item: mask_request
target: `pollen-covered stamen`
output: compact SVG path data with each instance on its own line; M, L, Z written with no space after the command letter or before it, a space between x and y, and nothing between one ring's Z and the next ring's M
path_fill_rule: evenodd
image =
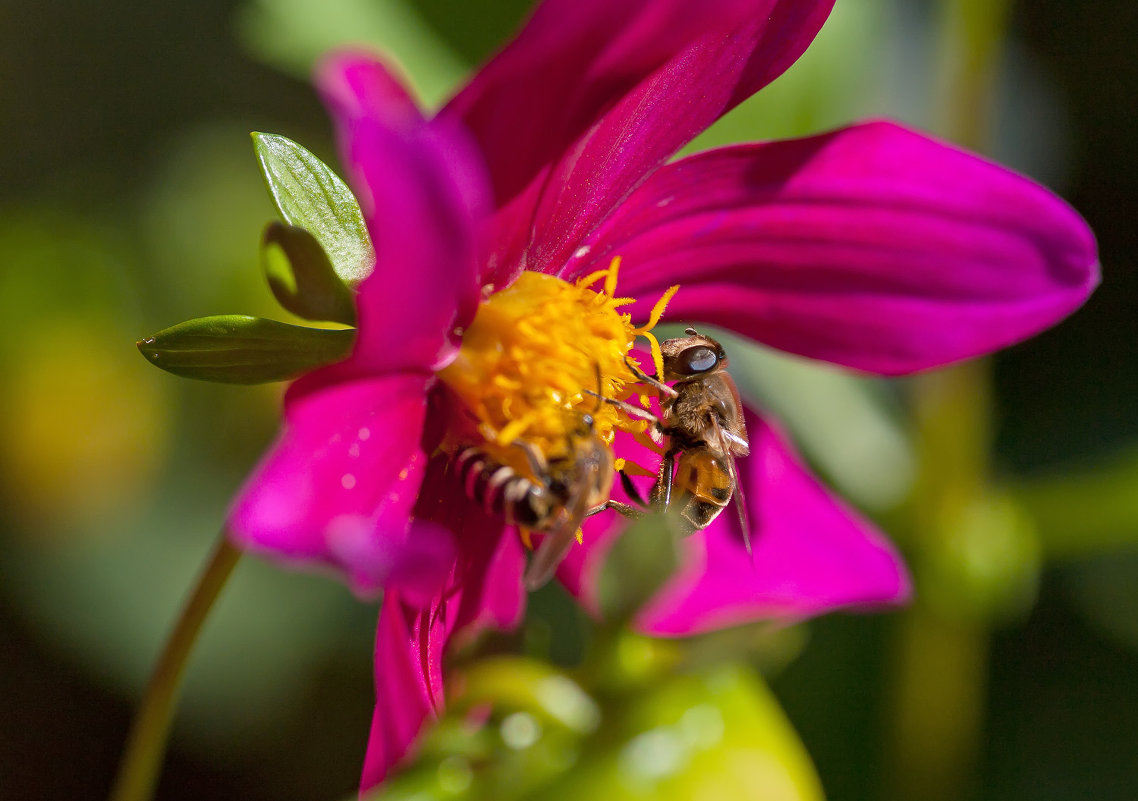
M526 271L510 286L485 300L464 335L457 359L439 374L470 414L451 428L447 450L476 443L497 461L529 476L533 473L524 452L513 444L522 439L550 461L569 457L574 435L579 435L583 413L589 413L595 434L610 444L617 429L641 435L650 423L596 397L626 400L636 380L625 360L639 367L629 356L636 336L646 336L652 344L657 375L661 372L659 348L650 332L677 288L669 289L655 306L646 326L633 326L629 315L618 310L634 300L615 297L620 258L607 267L572 284L553 276ZM602 291L592 288L603 279Z

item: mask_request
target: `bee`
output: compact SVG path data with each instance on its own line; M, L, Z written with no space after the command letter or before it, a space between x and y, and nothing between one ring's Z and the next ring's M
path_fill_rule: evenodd
M609 499L614 475L614 463L611 450L596 432L592 414L573 412L579 416L568 436L567 455L549 460L532 444L520 438L511 443L525 453L534 479L520 474L511 467L498 463L477 447L468 447L455 456L455 465L467 497L480 503L486 511L501 517L509 524L545 534L528 567L524 579L526 588L532 591L547 583L573 543L577 531L590 510L603 504Z
M625 475L621 474L622 484L641 509L612 500L603 506L630 517L640 517L645 507L666 510L677 507L685 535L707 528L733 500L748 553L751 549L749 530L735 459L749 455L750 448L738 389L727 372L728 360L725 350L719 342L688 327L685 337L670 339L661 343L663 374L658 377L649 376L629 362L627 366L639 381L651 387L659 396L661 416L655 420L656 431L665 448L657 478L645 504ZM625 410L644 416L643 411L632 407Z

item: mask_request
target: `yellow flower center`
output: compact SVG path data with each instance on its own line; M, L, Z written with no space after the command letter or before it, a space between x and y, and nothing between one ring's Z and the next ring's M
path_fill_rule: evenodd
M610 444L617 429L642 434L649 423L595 397L626 400L636 379L624 361L640 366L628 356L636 337L643 336L650 342L656 374L662 374L659 346L651 331L678 287L669 288L655 305L647 323L637 328L620 308L636 301L615 296L620 259L616 258L611 265L572 284L553 276L526 271L509 287L487 298L464 333L458 357L438 375L469 411L469 419L456 421L444 446L449 450L474 443L485 450L490 457L526 476L531 472L523 450L510 445L522 438L551 461L568 457L574 432L580 431L582 413L592 415L594 432ZM600 292L592 288L603 280Z

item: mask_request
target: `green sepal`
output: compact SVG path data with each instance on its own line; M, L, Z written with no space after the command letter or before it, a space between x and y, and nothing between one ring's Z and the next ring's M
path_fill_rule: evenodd
M153 364L178 376L225 383L252 384L293 379L316 368L342 360L349 355L355 335L355 329L326 330L292 325L272 320L242 315L221 315L192 319L163 330L137 343L138 350Z
M337 274L319 242L305 229L274 221L268 224L262 237L261 264L273 294L284 308L303 318L318 321L332 321L354 326L356 321L353 293Z
M601 612L607 622L620 624L630 618L660 590L679 566L679 528L672 514L652 513L630 524L612 547L607 555L600 573L598 589Z
M302 146L283 136L252 132L254 148L272 199L285 222L307 230L316 240L327 255L336 274L350 287L358 285L375 267L375 253L359 204L346 183L318 158Z

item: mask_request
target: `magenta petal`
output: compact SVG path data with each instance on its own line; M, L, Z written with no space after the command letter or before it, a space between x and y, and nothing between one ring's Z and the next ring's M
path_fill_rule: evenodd
M496 526L485 529L486 535L478 539L480 548L471 553L469 548L460 567L466 589L457 616L456 626L469 636L488 627L503 630L512 629L520 623L526 597L521 579L525 569L525 553L514 529L503 527L498 520Z
M450 631L445 599L425 608L404 604L397 593L389 593L384 600L380 615L375 648L376 705L361 778L361 793L382 782L391 767L407 754L426 721L436 716L441 709L443 699L442 656Z
M392 766L406 754L425 722L440 712L444 704L441 659L452 635L470 636L488 626L511 629L519 622L525 601L521 580L525 560L517 537L500 522L452 490L453 474L447 475L445 459L439 458L429 465L416 514L426 516L432 525L447 526L460 548L448 586L427 603L407 599L405 595L390 593L385 597L377 638L375 663L377 704L363 772L362 789L366 790L382 780Z
M982 354L1025 338L1055 323L1081 305L1098 280L1097 248L1087 224L1066 203L1036 183L989 162L890 123L875 122L800 140L726 148L694 156L661 169L610 220L588 256L574 265L571 272L584 272L618 254L623 256L621 291L642 299L632 317L642 320L659 291L676 282L683 286L667 310L670 320L713 322L780 349L876 373L894 374L923 369Z
M687 539L685 566L663 591L642 611L636 624L645 632L661 635L684 635L761 619L806 617L845 607L899 603L909 598L910 584L904 565L891 544L866 521L827 492L802 464L776 431L754 414L747 417L752 453L738 462L752 529L753 559L748 556L734 516L728 509L711 526Z
M423 117L414 100L392 68L368 52L346 50L332 53L318 64L315 71L315 81L328 108L338 123L359 119L374 119L384 122L387 127L410 130L423 125Z
M456 351L460 328L468 324L476 308L480 292L473 222L481 213L484 179L475 148L452 125L424 120L405 91L380 62L357 54L342 54L326 61L317 74L321 89L335 119L351 184L361 204L377 254L374 272L359 285L358 306L361 335L349 364L358 373L437 369L450 362Z
M834 0L712 0L699 4L678 0L546 0L511 44L484 67L442 113L445 118L462 118L478 140L493 179L498 215L494 223L497 249L484 280L502 285L523 268L555 273L594 227L653 170L725 112L785 70L810 43L830 11Z
M500 517L488 513L478 504L466 498L456 480L454 471L448 469L448 459L440 456L431 463L420 494L420 502L415 511L417 519L440 526L449 531L459 550L453 583L461 592L451 596L455 628L472 634L488 626L503 629L513 628L519 622L524 606L525 596L522 584L525 556L515 530L506 526Z
M328 530L328 542L332 551L341 563L351 566L352 585L360 592L371 594L376 589L397 590L411 605L424 606L434 598L449 575L455 559L455 543L446 528L422 521L406 522L408 511L406 503L388 505L375 517L343 516L333 521ZM420 456L413 460L415 474L421 476ZM377 532L386 532L387 536L376 536Z
M429 377L411 374L333 384L303 393L289 393L282 435L240 492L227 522L232 538L240 546L291 564L329 566L343 573L357 593L372 594L388 583L421 592L436 591L453 561L453 551L444 531L427 527L409 528L408 518L415 503L427 458L419 446Z

